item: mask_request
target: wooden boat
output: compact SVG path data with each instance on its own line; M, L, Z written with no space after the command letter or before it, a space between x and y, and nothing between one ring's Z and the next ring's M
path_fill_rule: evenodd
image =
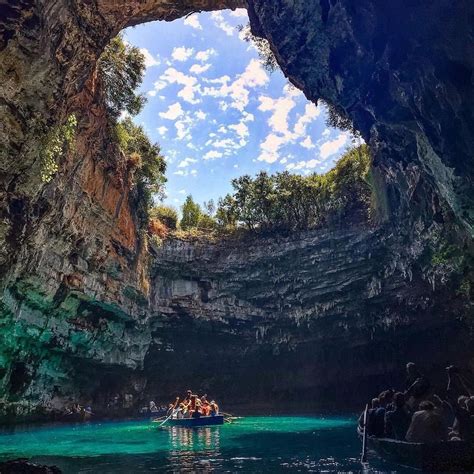
M171 426L191 428L205 426L224 425L224 415L216 415L214 416L203 416L195 418L169 419L166 423L166 425Z
M472 471L474 468L474 444L463 441L455 441L432 443L414 443L385 438L367 437L368 450L373 451L381 457L387 460L400 465L406 466L425 471Z

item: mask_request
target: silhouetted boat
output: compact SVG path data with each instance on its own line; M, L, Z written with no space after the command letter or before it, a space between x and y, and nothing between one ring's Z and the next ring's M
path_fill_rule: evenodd
M192 428L193 427L220 425L224 424L224 415L216 415L214 416L204 416L193 418L169 419L166 423L166 425L171 426Z
M386 438L367 437L368 449L373 451L383 458L399 465L406 466L425 471L472 471L474 468L474 444L463 441L455 441L432 443L414 443Z

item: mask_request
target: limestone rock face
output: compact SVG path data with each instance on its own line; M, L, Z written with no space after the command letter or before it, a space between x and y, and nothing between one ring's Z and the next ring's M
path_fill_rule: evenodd
M101 92L97 85L96 62L108 41L124 27L152 20L171 20L195 11L246 6L244 0L137 1L19 0L0 7L0 253L0 414L22 416L54 411L74 401L93 404L98 409L114 406L130 408L144 397L168 397L171 392L192 387L215 392L233 403L248 401L250 395L260 402L297 400L310 406L346 404L398 376L400 363L410 358L436 369L456 360L472 368L472 271L466 262L472 249L473 106L473 3L467 0L451 1L300 0L248 1L253 31L267 38L286 76L312 100L323 98L352 118L375 154L374 182L382 224L375 229L350 220L338 229L286 236L212 242L167 241L159 248L149 245L139 223L130 165L110 137ZM75 144L59 162L59 170L49 183L41 180L41 154L48 132L74 113L78 122Z
M204 391L216 391L232 404L281 403L288 407L347 407L362 401L367 394L402 380L403 361L413 359L438 369L442 377L445 363L449 360L463 362L471 351L468 338L463 336L468 308L455 292L455 282L432 285L431 266L426 260L427 234L413 245L406 245L388 228L371 229L354 225L349 228L332 231L314 231L286 237L259 238L209 243L172 240L154 250L150 302L150 324L152 341L145 360L144 372L148 378L147 394L172 393L190 383ZM431 230L433 240L440 227L436 225ZM424 354L430 354L430 361L424 361Z

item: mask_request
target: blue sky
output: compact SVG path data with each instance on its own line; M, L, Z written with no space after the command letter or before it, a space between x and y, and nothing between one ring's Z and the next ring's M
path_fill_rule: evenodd
M348 134L325 127L325 108L310 103L301 92L291 86L279 70L271 74L264 70L254 47L239 37L237 26L248 22L246 10L195 14L172 23L154 22L127 29L124 33L124 40L142 49L146 57L147 67L142 89L148 100L143 110L133 121L143 126L152 140L159 143L168 163L167 203L179 208L188 194L192 194L196 201L200 203L223 196L231 190L231 179L246 174L254 175L261 170L272 172L288 170L297 173L324 172L330 169L351 142Z

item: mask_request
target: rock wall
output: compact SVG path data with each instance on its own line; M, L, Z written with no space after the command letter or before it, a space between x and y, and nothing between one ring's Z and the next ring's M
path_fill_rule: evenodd
M19 0L0 6L0 142L0 343L0 413L17 416L51 411L75 400L94 403L99 410L112 400L129 407L144 397L165 397L190 385L244 404L253 397L263 404L294 401L301 406L344 406L398 376L401 362L413 358L435 369L454 360L472 368L472 267L469 260L472 250L473 48L473 2L398 0L387 5L373 0L249 1L253 32L267 37L284 73L314 101L323 97L352 118L375 154L374 182L386 222L376 229L350 221L348 227L291 236L216 243L172 240L151 249L139 228L131 181L133 170L111 140L95 72L96 61L107 42L125 26L158 19L171 20L195 11L244 6L241 0L148 1ZM49 184L41 181L41 152L47 133L73 113L79 119L75 145L61 160L59 171Z
M383 2L371 0L313 0L277 1L253 0L248 3L254 33L268 39L282 69L291 81L305 93L309 100L315 101L321 98L338 107L342 114L351 118L375 154L375 162L384 178L392 203L392 212L398 215L418 210L430 220L435 216L439 218L440 208L447 206L464 225L468 234L473 235L473 198L472 178L474 167L472 152L474 144L474 45L472 38L474 15L474 4L468 0L451 1L447 0L424 1L402 0Z

